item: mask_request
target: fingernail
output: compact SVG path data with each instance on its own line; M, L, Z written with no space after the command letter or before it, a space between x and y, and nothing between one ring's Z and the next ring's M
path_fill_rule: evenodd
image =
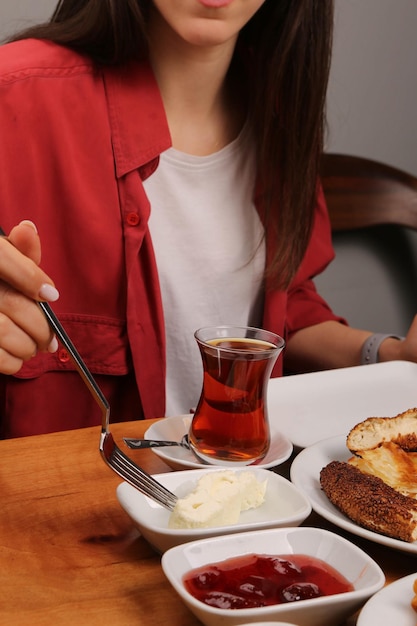
M40 289L39 291L39 295L41 299L53 302L59 299L59 293L57 289L53 286L49 284L43 284Z
M55 336L54 336L50 343L48 347L48 352L53 353L55 353L58 349L58 342Z
M37 227L36 226L32 221L28 220L22 220L20 223L20 225L26 225L32 227L35 232L38 233Z

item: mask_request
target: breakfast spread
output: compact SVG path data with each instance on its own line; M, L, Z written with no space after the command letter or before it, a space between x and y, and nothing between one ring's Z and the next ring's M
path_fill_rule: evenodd
M224 609L234 609L251 608L292 602L351 591L354 587L338 571L320 559L302 554L296 554L275 556L252 554L247 554L192 570L184 576L184 585L195 598L213 607Z
M267 481L259 482L253 473L248 471L236 472L229 470L213 471L202 476L199 480L195 489L183 498L179 498L170 516L169 523L169 528L200 528L229 525L238 522L241 511L258 507L263 503L265 496Z
M409 542L417 541L417 409L411 409L394 417L388 418L371 417L356 425L347 435L347 446L354 456L346 462L332 461L320 471L320 485L331 502L356 523L365 528L398 539Z

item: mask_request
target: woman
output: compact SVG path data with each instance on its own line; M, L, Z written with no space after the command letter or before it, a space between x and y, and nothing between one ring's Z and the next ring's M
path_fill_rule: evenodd
M10 236L0 241L0 349L2 437L8 437L97 424L101 418L64 350L59 348L34 300L55 301L54 308L111 403L113 421L186 413L198 400L201 370L192 332L200 326L222 323L260 325L286 337L285 367L291 371L356 365L370 332L349 328L316 293L312 279L333 258L328 220L318 180L318 164L323 145L324 106L329 66L333 2L327 0L61 0L49 22L18 35L15 41L0 48L0 125L2 129L0 187L3 227ZM415 332L405 342L389 337L380 346L379 359L417 358ZM280 360L275 375L283 370Z

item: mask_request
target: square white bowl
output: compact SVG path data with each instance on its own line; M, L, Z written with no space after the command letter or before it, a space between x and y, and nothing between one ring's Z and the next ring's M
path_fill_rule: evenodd
M117 489L117 497L121 505L138 527L143 537L159 552L163 552L177 545L200 539L246 531L260 530L269 528L297 526L308 517L311 511L311 506L305 494L288 480L277 474L266 469L253 467L249 468L244 467L233 471L237 472L250 471L260 482L267 480L265 500L260 507L241 512L238 522L234 525L189 529L172 529L168 527L170 512L159 505L127 483L120 484ZM155 475L154 477L162 484L180 497L184 497L196 487L199 478L209 472L222 471L222 468L198 470L187 470Z
M334 626L360 608L370 596L383 587L385 580L384 574L376 562L363 551L352 543L336 534L321 529L300 527L262 530L256 533L242 533L197 541L172 548L161 557L163 570L169 581L186 605L202 623L208 626L236 626L246 623L264 623L268 621L290 621L300 626ZM338 571L354 586L354 590L334 595L270 606L234 610L212 607L194 598L186 589L183 583L183 578L190 570L245 554L259 554L275 556L293 554L303 554L321 559Z

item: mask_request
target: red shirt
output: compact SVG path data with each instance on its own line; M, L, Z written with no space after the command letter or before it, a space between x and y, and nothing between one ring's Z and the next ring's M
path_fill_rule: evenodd
M172 145L165 114L156 82L147 64L133 65L129 68L96 70L90 60L67 49L45 42L29 40L0 47L0 224L6 232L23 218L36 222L42 242L42 267L54 280L61 294L53 307L110 403L112 421L164 416L165 339L160 290L152 245L147 225L150 207L141 182L157 168L159 154ZM101 422L101 413L63 349L54 354L39 354L24 365L16 376L0 376L0 401L1 437L11 437L95 425ZM274 292L266 294L263 327L287 337L303 327L336 317L316 292L312 279L333 258L328 217L322 197L317 208L314 230L305 258L288 292ZM282 373L281 357L274 375Z

